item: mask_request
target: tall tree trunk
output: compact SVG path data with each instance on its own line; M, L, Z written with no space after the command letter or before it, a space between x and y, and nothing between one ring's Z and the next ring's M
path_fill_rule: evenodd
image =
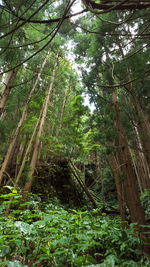
M63 119L65 108L66 103L69 90L69 88L67 88L65 92L65 93L63 101L60 115L60 119L57 131L56 132L56 136L59 136L59 133L62 127Z
M140 224L144 224L145 222L144 212L141 206L141 205L138 192L136 176L134 170L132 163L127 141L124 129L122 124L119 105L117 99L117 95L115 91L113 94L113 102L116 115L116 120L115 120L118 133L117 144L118 142L118 148L117 152L118 158L120 164L121 176L122 181L124 185L125 191L125 196L128 208L130 213L131 219L132 222L136 222Z
M28 155L31 149L33 141L37 132L39 124L41 120L41 115L42 117L43 110L45 103L44 101L43 107L40 113L39 118L35 126L33 133L27 146L27 148L24 154L24 157L22 159L22 163L21 165L15 181L15 187L17 186L20 180L22 173L24 169L25 164L27 160Z
M19 182L23 171L24 169L25 164L30 150L32 145L33 140L35 136L39 123L41 119L42 111L44 109L42 109L38 120L34 129L34 131L28 145L23 158L22 161L22 163L16 178L15 180L14 187L17 188ZM6 216L8 216L11 206L11 202L10 202L7 207L5 213ZM10 201L13 200L13 196L10 200Z
M129 95L129 100L134 109L135 113L134 123L135 127L134 128L136 136L137 146L141 151L141 152L134 153L137 160L133 159L132 157L132 161L134 165L135 172L136 172L140 188L142 191L146 188L148 188L149 190L150 184L150 121L148 116L142 107L141 103L138 97L137 97L135 88L133 83L131 83L123 87ZM126 74L129 80L132 80L132 72L131 68L126 65ZM122 56L124 59L124 52L122 48L119 40L117 40L117 43Z
M19 122L12 139L11 143L9 145L5 158L0 171L0 185L2 184L3 176L4 172L6 171L8 166L14 150L16 145L18 136L19 136L20 130L25 120L27 115L28 105L32 97L36 87L38 83L43 69L47 61L47 59L49 55L49 53L48 53L44 61L38 74L35 82L32 88L32 89L29 94L28 98L24 107L22 115Z
M19 155L19 160L20 158L19 163L19 165L21 165L25 154L26 148L27 148L30 137L30 135L29 134L25 134L24 139L24 144L21 145Z
M139 185L142 193L144 190L145 189L150 189L150 166L148 166L147 160L144 153L140 137L137 127L135 125L134 130L135 128L135 133L136 137L137 147L136 151L135 151L131 153L135 156L132 159L134 164L138 179Z
M54 68L53 71L50 86L48 87L48 91L44 102L44 106L41 118L39 125L39 129L38 129L34 145L33 152L30 165L30 169L28 175L27 180L24 187L23 192L25 197L27 193L30 192L33 180L33 177L37 161L39 151L40 147L40 142L41 144L40 138L42 135L43 130L47 113L48 109L48 106L50 98L53 88L53 86L55 78L56 73L57 61L58 55L57 55Z
M11 71L7 74L6 80L4 82L4 86L2 90L2 92L3 90L2 95L0 99L0 114L4 113L3 112L4 107L7 100L9 96L12 86L12 84L16 76L17 70L18 69L15 69Z
M148 165L150 166L150 121L148 116L142 108L142 106L137 96L136 95L136 91L134 87L133 83L129 83L128 85L124 86L125 89L130 96L130 100L135 110L136 115L137 127L140 137L143 149L143 151L147 160ZM132 72L131 68L126 65L126 74L129 80L132 80ZM121 53L121 54L124 59L124 52L122 48L119 40L117 40L117 43Z
M123 126L121 119L120 110L119 105L117 99L117 95L115 91L113 94L113 102L116 115L116 128L118 132L118 137L117 144L118 146L117 155L120 165L121 177L122 181L125 191L125 198L127 206L129 210L129 213L131 218L131 222L136 223L137 223L136 229L140 232L141 236L141 238L144 242L144 250L149 253L150 249L150 240L149 229L145 227L142 226L146 224L144 211L141 205L139 195L137 183L136 176L132 163L130 152L128 146L128 144Z
M150 124L149 119L147 115L142 109L138 100L136 97L132 97L132 102L136 112L137 123L136 127L137 127L141 142L143 149L143 151L147 160L148 165L150 166Z

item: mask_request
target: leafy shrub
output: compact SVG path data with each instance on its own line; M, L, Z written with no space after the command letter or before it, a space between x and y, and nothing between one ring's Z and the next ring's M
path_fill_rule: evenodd
M41 209L40 207L39 198L31 196L30 200L22 205L21 208L13 209L7 217L1 217L0 222L0 251L1 267L8 266L8 267L43 266L90 266L111 267L115 266L122 267L129 266L136 267L140 266L144 267L149 266L148 259L144 258L138 248L140 245L139 239L134 235L132 227L126 230L122 229L119 217L112 219L104 214L100 215L99 210L95 209L91 211L71 210L66 210L62 207L51 203L47 204ZM8 193L3 202L2 205L6 205L9 200ZM18 194L15 191L13 197L17 197ZM4 199L3 194L1 199ZM4 211L1 208L1 213Z

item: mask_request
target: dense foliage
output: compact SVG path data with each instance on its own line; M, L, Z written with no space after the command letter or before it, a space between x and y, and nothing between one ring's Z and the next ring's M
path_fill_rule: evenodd
M104 213L101 214L99 209L86 210L86 208L79 210L72 209L68 210L64 209L60 204L48 203L41 203L39 197L31 195L28 201L18 206L20 196L15 189L9 187L9 193L1 196L2 203L1 208L1 216L3 211L7 207L8 203L13 202L14 208L10 213L8 217L1 217L0 224L1 233L0 236L0 257L2 261L0 266L16 267L31 266L99 266L103 267L116 266L120 267L131 266L135 267L140 266L144 267L149 266L149 261L142 254L140 250L141 244L139 239L133 231L133 225L127 230L122 229L120 218L119 216L113 217L109 216ZM15 200L9 200L13 196Z
M150 207L150 121L149 117L150 107L149 81L150 65L149 27L150 23L149 10L150 5L148 1L125 1L59 0L32 1L16 0L12 1L2 0L0 6L0 116L0 210L1 214L0 225L0 266L16 267L23 266L100 266L104 267L115 266L121 267L136 266L147 267L149 263L147 256L150 252Z

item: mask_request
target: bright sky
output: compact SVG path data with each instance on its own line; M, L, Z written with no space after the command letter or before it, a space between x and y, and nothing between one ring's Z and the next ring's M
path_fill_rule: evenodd
M73 12L76 13L82 11L83 8L81 6L81 1L79 0L77 0L73 6L72 9Z

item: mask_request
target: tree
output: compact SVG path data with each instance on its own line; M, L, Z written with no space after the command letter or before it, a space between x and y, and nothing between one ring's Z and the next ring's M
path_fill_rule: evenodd
M2 144L0 154L2 165L0 172L0 183L6 184L5 177L15 186L22 186L25 194L31 190L36 167L44 162L46 165L50 160L63 159L67 161L71 158L74 168L83 171L83 180L80 184L90 196L84 182L86 183L86 165L91 164L96 168L94 181L97 186L96 190L103 199L107 199L108 187L117 195L121 217L123 222L127 220L127 213L132 223L136 222L145 239L147 229L141 230L141 226L146 222L144 211L140 201L140 193L150 189L150 152L149 93L149 66L150 62L149 43L149 1L82 1L82 11L74 14L73 7L76 1L61 1L57 3L51 0L27 2L21 1L3 1L0 5L2 9L1 19L2 33L0 37L1 69L3 75L8 72L8 76L3 91L1 102L1 106L4 111L0 120L1 138ZM67 57L68 49L71 43L74 47L74 52L82 77L82 82L78 82L81 78L73 69ZM83 106L83 93L88 94L91 102L95 103L95 110L92 115L88 109ZM77 14L82 16L71 19ZM6 99L8 104L4 106ZM116 193L114 188L116 184Z
M47 113L48 111L48 107L49 103L53 88L53 84L54 84L56 70L58 62L57 61L58 55L57 53L54 65L51 79L50 84L48 87L47 92L43 106L41 116L38 127L37 131L34 145L33 150L32 156L31 158L30 169L28 175L28 177L23 190L24 190L25 193L30 191L31 189L33 178L34 173L37 162L37 159L40 147L40 138L42 135L43 130Z
M41 73L46 63L47 59L47 56L42 64L41 68L34 83L32 88L29 94L25 105L23 110L22 115L16 129L12 138L12 140L10 144L9 145L4 161L2 165L2 167L0 171L0 184L2 184L3 175L5 171L6 171L15 150L16 145L17 141L20 131L21 128L26 118L27 114L28 107L29 103L30 102L36 87L41 75Z
M149 150L149 145L145 143L150 141L149 132L149 105L143 105L148 97L147 89L143 92L142 87L146 88L149 70L149 49L146 47L143 51L140 44L147 45L147 39L134 39L132 36L132 23L128 20L128 25L120 23L119 27L113 13L105 15L105 23L102 24L100 17L96 18L89 22L89 17L80 19L81 30L76 34L75 39L76 45L75 52L78 53L77 57L77 61L80 65L84 61L83 69L81 67L83 80L86 87L86 91L91 96L91 100L95 102L96 111L99 116L99 131L103 134L99 134L100 142L106 147L107 154L103 155L110 164L115 181L122 220L126 221L126 212L128 207L130 216L132 222L136 222L140 225L145 223L145 218L143 209L140 202L138 186L144 190L145 185L149 190L149 160L147 154ZM146 31L147 18L140 19L137 24L136 34ZM135 162L135 158L139 158L138 156L141 151L142 155L142 164ZM146 171L143 177L139 180L140 170L144 167ZM121 21L123 18L122 14L118 12L116 17ZM131 38L128 43L126 34L127 28ZM93 35L84 35L84 30ZM136 65L139 59L141 64ZM141 79L141 73L143 73L142 82ZM143 21L142 27L139 22ZM110 36L107 32L112 33Z
M75 15L90 13L90 15L96 16L103 15L105 16L98 19L106 21L105 18L109 12L114 12L118 10L121 12L123 20L121 22L117 22L116 25L120 26L124 22L132 22L133 18L141 17L141 13L144 9L145 14L150 5L148 1L118 1L102 1L100 4L96 1L87 0L81 1L83 8L82 12L73 13L72 8L76 2L75 0L69 1L60 1L57 6L52 0L46 0L42 3L38 1L31 3L27 2L25 3L21 0L16 2L2 1L0 7L2 11L1 21L2 27L2 34L0 38L1 42L0 46L2 50L1 52L7 61L2 67L3 73L13 70L13 69L22 65L27 62L48 47L58 32L61 32L62 24L67 25L67 29L72 30L72 23L71 18L77 16ZM11 63L10 54L13 59L13 64ZM129 16L127 11L130 11ZM110 21L110 23L115 24L115 21L114 23ZM38 28L34 27L35 24ZM31 31L34 34L30 34ZM143 36L146 36L142 33Z

